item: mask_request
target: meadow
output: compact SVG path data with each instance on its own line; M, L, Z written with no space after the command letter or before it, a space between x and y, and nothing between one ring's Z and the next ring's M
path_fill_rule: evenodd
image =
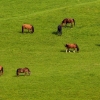
M0 61L0 65L4 67L4 74L0 78L0 100L100 100L100 59L99 61L100 55L100 20L99 15L100 17L100 0L54 0L24 0L26 1L20 0L5 0L1 0L0 3ZM56 35L57 27L61 22L65 18L74 18L76 23L75 27L72 28L68 27L63 27L62 32L62 36ZM63 46L67 43L77 43L80 49L79 53L66 53L65 50L66 48ZM28 23L33 25L36 31L32 34L26 32L22 34L21 31L21 27L23 23ZM31 75L29 76L20 75L19 77L16 77L16 69L22 67L28 67L31 71Z

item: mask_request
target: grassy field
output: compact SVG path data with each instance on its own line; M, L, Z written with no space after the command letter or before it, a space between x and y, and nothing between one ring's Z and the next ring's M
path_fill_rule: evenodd
M3 76L0 76L0 100L100 100L100 59L99 61L100 55L100 17L100 0L54 0L24 0L26 1L20 0L5 0L1 0L0 3L1 7L0 8L0 63L4 68L4 72ZM60 24L63 19L68 17L69 18L74 18L76 22L76 26L72 28L67 27L63 27L62 36L59 36L55 34L57 30L57 26ZM80 51L79 53L66 53L64 45L64 44L68 43L76 43L79 45ZM21 27L23 23L28 23L33 25L36 31L32 34L28 33L21 34ZM16 69L20 67L28 67L31 71L31 76L25 76L21 75L20 77L16 77Z

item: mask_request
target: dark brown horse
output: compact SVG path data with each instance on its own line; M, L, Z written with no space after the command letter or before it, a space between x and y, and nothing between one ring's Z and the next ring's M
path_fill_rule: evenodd
M32 34L34 31L34 27L32 25L28 24L23 24L22 27L22 33L23 33L25 28L26 29L27 29L29 33L30 30Z
M77 44L67 44L65 45L66 49L66 52L70 52L70 48L71 49L75 50L73 52L77 51L78 53L79 49L79 48Z
M4 74L3 73L3 68L4 67L0 66L0 75Z
M71 23L71 27L73 27L73 22L75 27L75 20L71 18L66 18L62 21L61 25L63 26L64 25L68 25L66 24Z
M57 30L58 35L62 35L62 26L60 25L58 25Z
M30 72L29 68L25 67L26 68L18 68L16 71L16 75L19 76L19 73L25 73L25 75L30 75Z

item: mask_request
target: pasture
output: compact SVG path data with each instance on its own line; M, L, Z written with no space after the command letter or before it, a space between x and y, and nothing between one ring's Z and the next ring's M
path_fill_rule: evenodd
M0 100L100 100L100 59L99 61L100 55L100 14L100 0L59 0L42 0L44 1L38 0L24 0L26 1L20 0L21 4L18 0L1 0L0 3L0 44L0 63L4 68L4 74L0 78ZM75 27L72 28L68 27L63 27L62 32L62 36L56 35L57 27L61 22L65 18L74 18L76 23ZM65 50L66 48L63 46L67 43L77 43L80 49L79 53L66 53ZM27 66L31 72L31 76L22 76L16 77L16 68L22 68ZM21 33L21 26L25 23L34 25L34 32L33 34L25 32L26 33Z

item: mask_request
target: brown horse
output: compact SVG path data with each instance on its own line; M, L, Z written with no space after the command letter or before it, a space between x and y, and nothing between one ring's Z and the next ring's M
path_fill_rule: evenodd
M66 49L66 52L70 52L70 48L71 49L75 50L73 51L74 53L77 49L77 53L79 50L79 48L77 44L67 44L65 45Z
M62 21L61 25L63 26L63 24L66 24L67 26L67 23L71 23L71 27L73 27L73 22L75 27L75 20L71 18L66 18Z
M29 68L25 67L26 68L18 68L16 71L16 75L19 76L19 73L25 73L25 75L30 75L30 72Z
M0 66L0 75L4 74L3 73L3 68L4 67Z
M32 25L28 24L23 24L22 27L22 33L23 33L25 28L26 29L27 29L29 33L30 30L32 34L34 31L34 27Z

